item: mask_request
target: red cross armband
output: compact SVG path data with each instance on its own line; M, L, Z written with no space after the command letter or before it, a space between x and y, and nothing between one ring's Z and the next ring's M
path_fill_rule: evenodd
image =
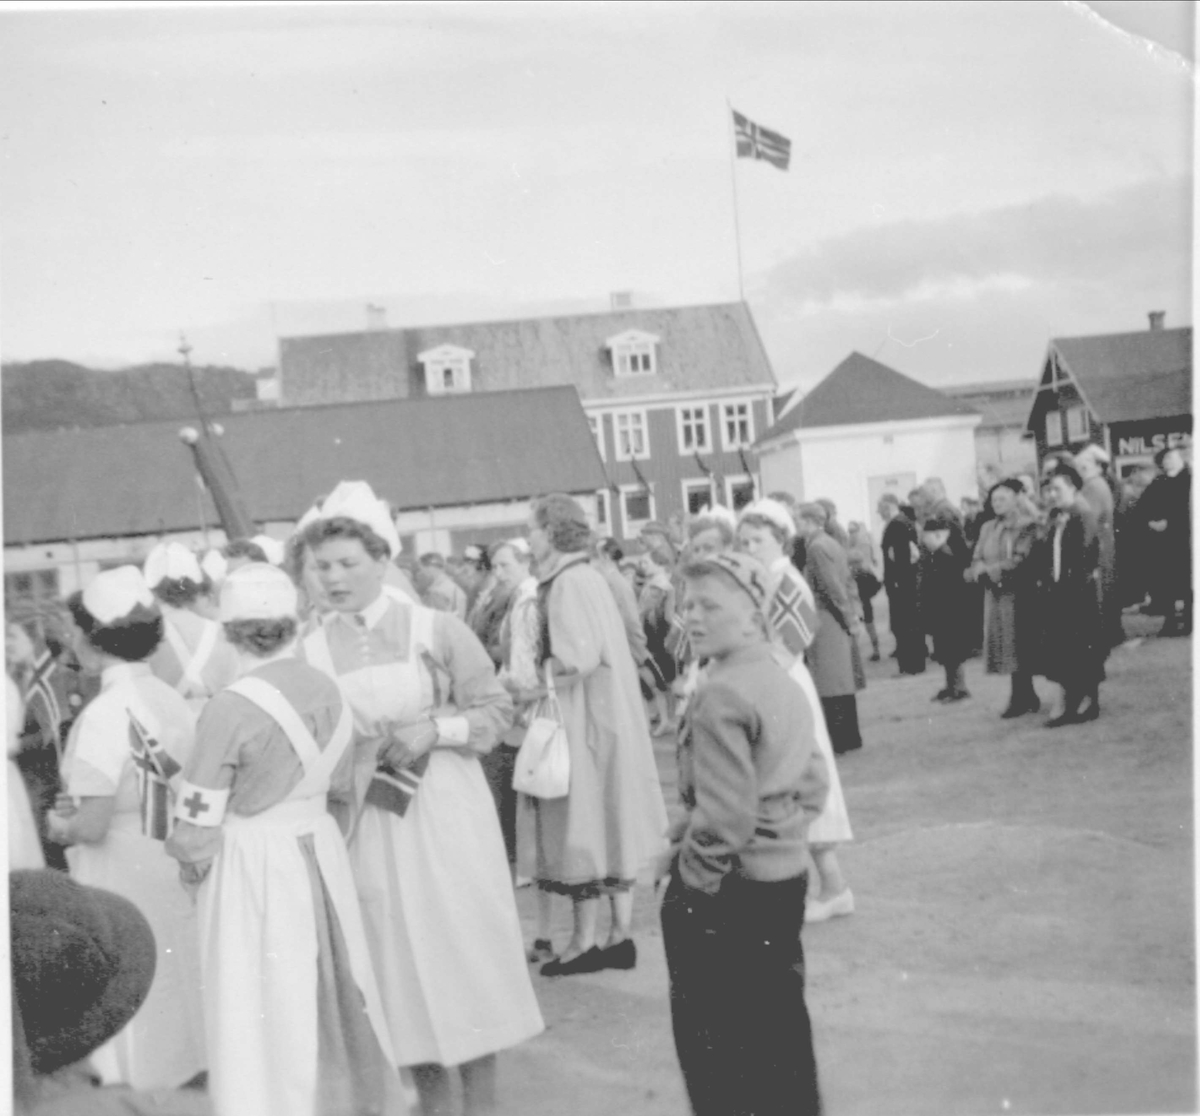
M183 781L176 799L174 814L175 820L181 820L200 827L215 827L221 824L225 815L230 792L229 788L218 790L202 787Z

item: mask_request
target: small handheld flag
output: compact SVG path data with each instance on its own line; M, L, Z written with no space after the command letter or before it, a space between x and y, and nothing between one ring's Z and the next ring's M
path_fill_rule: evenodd
M778 133L759 126L733 109L737 156L768 161L781 170L787 171L790 161L791 141Z
M403 818L420 784L429 762L429 753L425 753L410 766L396 769L385 762L379 764L373 773L365 797L365 802Z
M181 766L150 734L130 710L126 710L129 717L129 741L138 777L141 811L142 833L153 839L163 841L170 835L174 794L169 781L181 771Z
M45 740L52 741L60 753L62 745L61 726L63 718L61 707L53 680L58 671L57 659L50 649L45 649L34 661L24 697L27 712L35 718Z
M790 571L785 571L773 596L769 608L769 620L777 636L791 655L799 655L813 642L819 620L816 610L805 598L803 591Z

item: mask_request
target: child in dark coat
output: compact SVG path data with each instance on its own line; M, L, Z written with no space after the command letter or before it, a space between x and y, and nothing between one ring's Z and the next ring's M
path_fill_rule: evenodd
M936 516L926 520L923 526L924 551L920 565L920 596L922 620L925 632L933 641L933 658L944 667L946 684L932 699L944 703L956 702L970 696L964 685L962 665L970 656L974 639L973 612L976 604L964 575L970 564L970 555L953 523L944 517Z

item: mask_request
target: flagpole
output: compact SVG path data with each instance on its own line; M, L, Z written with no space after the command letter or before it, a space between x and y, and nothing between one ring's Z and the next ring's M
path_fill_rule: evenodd
M730 100L727 96L727 124L732 142L730 150L730 159L733 205L733 210L739 293L739 301L744 302L745 298L744 289L738 201L736 181L736 169L737 147L736 132L733 122L733 112Z

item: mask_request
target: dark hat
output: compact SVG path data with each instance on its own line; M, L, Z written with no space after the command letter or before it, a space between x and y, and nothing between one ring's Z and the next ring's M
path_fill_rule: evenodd
M768 572L762 563L746 554L739 552L726 552L689 563L683 572L685 577L694 578L716 572L731 578L751 599L758 610L763 608L768 592Z
M60 871L45 869L12 872L9 877L12 989L33 1073L44 1075L81 1060L117 1033L132 1019L150 991L156 965L156 944L148 921L131 902L113 893L81 885Z
M923 532L928 532L944 530L952 530L953 524L949 517L944 515L936 515L927 518L924 522L923 527Z

